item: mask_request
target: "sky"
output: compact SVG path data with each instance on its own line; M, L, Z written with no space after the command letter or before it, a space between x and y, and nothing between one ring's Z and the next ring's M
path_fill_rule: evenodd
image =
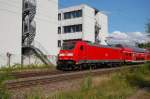
M101 11L105 12L108 15L109 33L113 33L117 31L125 33L138 32L142 33L145 32L145 25L150 19L150 0L59 0L59 7L61 8L68 7L73 5L84 4L88 4L88 5L100 10Z

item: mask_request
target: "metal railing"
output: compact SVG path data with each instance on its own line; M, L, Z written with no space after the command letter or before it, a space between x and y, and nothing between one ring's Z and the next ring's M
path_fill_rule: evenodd
M43 52L43 53L53 65L56 65L57 57L56 55L50 55L49 53L40 42L36 41L33 41L33 43L31 45L37 48L42 52Z

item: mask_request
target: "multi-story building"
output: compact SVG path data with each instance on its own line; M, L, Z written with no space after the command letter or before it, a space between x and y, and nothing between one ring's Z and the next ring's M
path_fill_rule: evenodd
M17 64L21 64L21 59L22 51L24 47L28 47L30 45L34 46L36 48L42 52L50 57L50 55L57 55L58 51L57 42L57 27L58 23L57 19L58 7L58 0L0 0L0 36L0 66L12 65ZM25 63L32 63L33 60L29 60L30 58L25 60Z
M9 64L8 63L8 61L11 61L11 63L20 63L21 61L21 43L22 21L22 1L20 0L11 1L9 0L1 0L0 3L0 66ZM14 57L10 60L8 58L10 57Z
M98 43L105 44L106 44L105 41L108 31L107 15L103 13L96 9L84 4L81 5L75 6L74 6L66 8L60 9L58 14L58 18L59 22L58 31L57 31L59 36L58 39L58 47L61 47L63 42L75 40L85 40Z

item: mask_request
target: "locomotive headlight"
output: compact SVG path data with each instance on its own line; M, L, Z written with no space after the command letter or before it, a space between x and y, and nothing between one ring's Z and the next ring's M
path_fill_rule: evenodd
M68 53L67 56L73 56L73 53Z
M59 54L59 56L65 56L65 54L61 53L63 54Z

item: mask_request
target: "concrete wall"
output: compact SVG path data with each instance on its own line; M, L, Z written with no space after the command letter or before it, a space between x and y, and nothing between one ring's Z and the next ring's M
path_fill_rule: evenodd
M57 55L58 51L57 44L58 35L57 34L58 20L57 22L58 18L58 0L37 0L37 12L35 17L36 25L36 34L35 41L37 41L43 48L44 49L48 52L46 53L44 54L53 55Z
M95 11L93 8L92 8L88 6L84 5L83 12L83 38L82 36L83 40L86 40L94 42L95 34L95 13L94 15Z
M7 65L8 61L8 57L6 55L7 51L8 52L12 54L11 59L11 65L18 63L20 64L21 62L21 48L22 30L22 0L0 0L0 66L5 65ZM38 42L38 44L36 44L36 46L41 47L44 51L45 54L50 55L57 55L58 51L57 44L58 37L57 32L58 20L57 22L58 6L58 0L37 0L37 10L35 18L36 24L36 33L35 42Z
M59 13L61 13L61 21L58 22L58 26L61 27L61 34L59 34L58 39L61 40L76 39L82 39L82 32L70 33L62 34L64 33L63 28L63 26L66 26L78 24L83 24L83 18L82 17L70 19L64 20L63 15L65 12L68 12L76 10L81 10L83 7L83 5L79 5L81 6L74 6L66 8L61 9L60 8Z
M64 40L77 39L82 39L82 37L83 33L81 32L78 32L74 33L68 33L59 35L59 40Z
M11 65L15 64L16 63L21 63L21 42L22 26L22 0L0 0L0 66L5 65L7 65L7 60L8 62L6 54L7 52L11 53L13 58L11 60Z

